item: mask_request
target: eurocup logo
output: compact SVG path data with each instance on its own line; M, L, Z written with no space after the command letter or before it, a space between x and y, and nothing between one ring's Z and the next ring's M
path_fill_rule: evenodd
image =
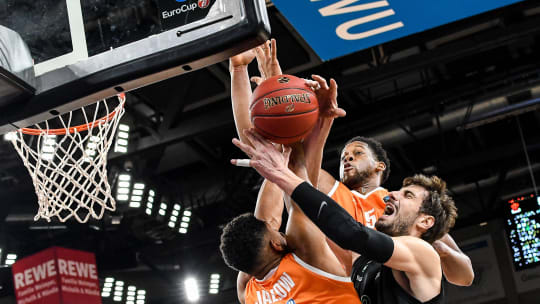
M198 6L202 9L206 8L206 6L207 8L210 2L210 0L198 0Z
M287 83L291 80L287 77L281 77L276 80L280 83Z

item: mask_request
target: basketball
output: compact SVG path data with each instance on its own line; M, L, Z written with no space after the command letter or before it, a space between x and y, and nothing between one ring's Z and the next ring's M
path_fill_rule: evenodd
M318 118L318 102L314 92L308 87L303 79L290 75L279 75L270 78L261 83L254 91L250 105L250 117L256 131L263 136L276 143L281 144L290 144L302 140L311 130L315 124Z

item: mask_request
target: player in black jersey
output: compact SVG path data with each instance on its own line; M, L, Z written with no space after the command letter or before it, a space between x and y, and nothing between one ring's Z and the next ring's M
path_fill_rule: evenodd
M449 231L455 222L457 211L452 198L448 196L445 183L440 178L417 175L405 179L401 190L389 193L384 215L380 217L376 225L377 231L368 228L357 222L331 198L315 189L287 168L287 153L278 152L272 144L252 131L246 131L245 135L253 145L252 147L236 140L232 142L251 157L250 166L254 168L264 177L277 185L298 204L307 216L331 239L342 248L362 254L362 260L357 260L353 271L357 289L363 303L399 304L408 303L443 303L444 297L442 270L439 255L430 244Z

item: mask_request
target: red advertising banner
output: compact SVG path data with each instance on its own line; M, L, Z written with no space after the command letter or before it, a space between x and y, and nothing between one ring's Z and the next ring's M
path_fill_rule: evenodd
M12 265L12 270L17 304L37 303L42 304L57 303L61 303L60 299L59 278L57 269L55 252L54 248L50 248L34 255L26 258L21 259Z
M19 260L12 265L12 270L17 304L101 304L101 300L99 286L95 257L93 253L57 247L53 247L28 257Z

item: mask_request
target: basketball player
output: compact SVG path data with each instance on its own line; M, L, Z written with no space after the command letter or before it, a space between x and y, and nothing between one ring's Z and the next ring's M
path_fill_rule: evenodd
M315 89L319 102L323 106L321 117L311 133L304 142L309 178L322 192L327 193L358 221L369 227L373 228L377 219L382 215L385 205L383 198L388 195L388 191L380 186L388 177L390 172L390 163L385 151L379 142L373 139L361 137L356 137L348 141L343 150L340 165L340 175L341 183L336 180L328 173L320 168L320 176L312 167L320 167L322 160L322 152L334 119L345 115L345 112L337 107L337 83L331 78L329 86L325 79L316 75L312 75L316 82L307 80L308 84ZM277 57L276 43L273 39L262 46L233 57L230 61L232 89L232 100L236 126L241 141L246 142L242 130L251 128L248 110L251 91L247 66L256 56L261 77L252 77L252 81L258 84L266 78L281 74L281 70ZM464 286L469 286L475 277L470 260L459 248L452 238L447 234L432 244L440 255L446 279L452 284ZM336 246L333 242L329 241L330 246L349 274L352 269L352 264L357 255ZM275 205L274 219L280 221L282 207ZM280 193L274 191L274 195L279 197Z
M354 275L359 278L355 286L363 303L394 304L417 303L444 303L444 291L440 256L430 244L447 233L454 224L457 216L457 210L451 197L447 194L445 182L438 178L418 175L404 179L402 189L389 193L384 213L376 223L377 230L370 229L358 222L332 199L314 188L287 168L288 154L277 151L269 141L264 139L253 130L244 130L245 135L253 147L234 139L233 143L251 158L250 166L254 168L264 177L277 185L300 206L305 213L326 235L341 247L361 254L360 258L356 261L353 270ZM296 154L295 159L297 164L303 164L301 152Z
M351 281L327 244L325 236L304 214L290 199L286 202L289 216L285 235L265 220L263 203L277 203L258 199L256 214L244 214L237 217L227 224L222 233L220 248L223 257L228 266L240 272L237 289L238 297L241 303L254 304L279 303L283 304L306 303L347 303L360 304L357 294ZM307 173L302 172L306 166L297 162L293 165L298 174L307 178ZM264 184L260 191L263 196L268 184ZM297 145L300 150L302 145Z

